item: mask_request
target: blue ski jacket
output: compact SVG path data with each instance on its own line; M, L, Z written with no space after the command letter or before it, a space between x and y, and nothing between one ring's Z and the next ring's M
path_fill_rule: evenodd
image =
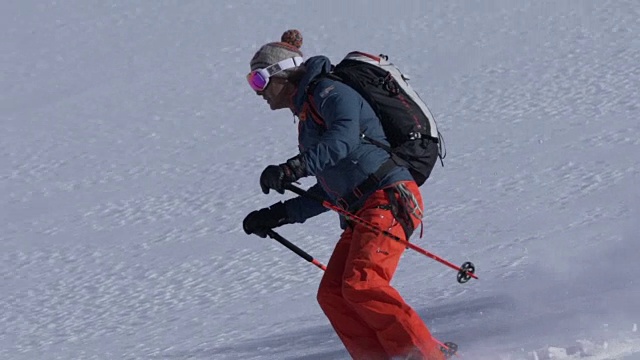
M298 130L298 138L299 150L306 165L307 174L316 177L317 183L308 190L312 193L338 205L343 197L347 196L360 184L378 169L391 156L385 150L361 139L361 132L369 137L388 145L381 123L373 110L366 100L352 88L338 81L324 77L318 81L311 97L307 94L310 83L331 70L330 60L322 55L309 58L305 63L306 72L293 99L295 109L294 113L299 117ZM327 210L324 206L313 200L303 197L297 197L285 201L288 217L293 222L300 223ZM408 170L402 167L396 167L380 180L379 189L401 181L414 180ZM322 122L314 120L310 106L313 106L322 118ZM360 200L361 204L371 194L365 194Z

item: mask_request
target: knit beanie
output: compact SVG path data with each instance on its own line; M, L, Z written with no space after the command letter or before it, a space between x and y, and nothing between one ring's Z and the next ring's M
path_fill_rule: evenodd
M254 55L250 63L251 71L258 69L265 68L286 59L296 57L304 57L300 49L303 41L301 33L297 30L293 29L284 32L280 42L273 42L263 45Z

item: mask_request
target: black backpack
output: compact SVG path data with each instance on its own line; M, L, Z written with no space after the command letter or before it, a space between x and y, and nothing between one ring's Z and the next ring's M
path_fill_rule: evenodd
M446 155L443 151L443 139L437 128L434 118L427 106L407 82L408 78L384 55L376 56L360 52L351 52L325 76L314 81L306 92L311 95L318 81L326 77L342 82L356 90L371 106L380 120L390 146L379 142L362 134L363 139L388 151L391 155L392 163L383 165L381 171L387 171L397 164L408 168L417 184L422 185L429 176L438 158L442 161ZM385 174L373 174L380 178Z

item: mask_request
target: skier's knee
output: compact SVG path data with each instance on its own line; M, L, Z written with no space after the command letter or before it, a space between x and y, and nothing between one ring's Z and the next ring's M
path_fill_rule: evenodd
M346 302L354 304L361 302L369 297L370 289L367 287L358 286L354 286L348 283L344 283L342 287L342 295Z

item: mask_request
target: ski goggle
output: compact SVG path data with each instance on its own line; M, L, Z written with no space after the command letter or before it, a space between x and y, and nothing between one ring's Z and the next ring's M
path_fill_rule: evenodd
M282 71L300 66L304 61L302 57L294 57L286 59L262 69L257 69L250 72L247 76L247 80L249 84L254 91L263 91L267 86L269 82L269 78L278 73Z

